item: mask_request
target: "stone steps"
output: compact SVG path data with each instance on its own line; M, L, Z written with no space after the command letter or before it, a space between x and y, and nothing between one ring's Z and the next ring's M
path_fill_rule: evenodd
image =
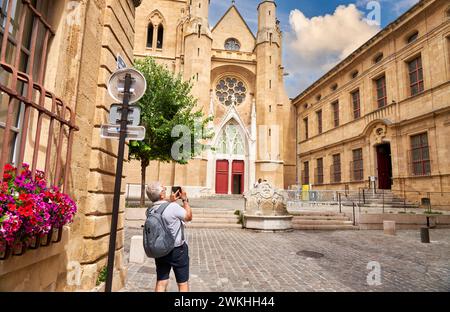
M227 223L232 223L237 224L238 220L237 216L233 217L219 217L221 218L215 217L200 217L196 216L198 217L194 217L192 223L217 223L219 224L224 223L229 224Z
M294 219L311 220L336 220L347 221L350 219L348 218L349 217L336 215L337 216L298 216L294 217Z
M202 228L217 229L236 228L242 228L241 224L237 224L237 220L236 223L200 223L192 222L187 224L186 228Z
M328 231L332 231L351 230L358 230L360 229L356 226L350 225L305 225L293 224L293 229L296 230L307 230Z
M244 199L208 199L190 199L190 204L191 208L219 209L230 210L243 210L245 207L245 203Z
M292 221L292 225L295 230L357 230L359 227L354 226L352 221L349 217L342 213L334 212L307 211L302 211L294 214L294 217Z
M289 214L293 215L294 217L299 216L317 216L322 217L322 216L326 217L335 216L346 216L343 214L338 212L328 211L314 211L303 210L299 211L294 211Z
M324 226L333 225L353 225L353 222L348 220L325 220L327 219L319 220L314 220L302 219L294 218L292 222L293 225L315 225L319 226L326 225Z
M235 209L223 208L207 208L203 207L192 208L193 214L193 221L189 223L188 227L195 228L241 228L241 224L238 224L239 218L235 213L234 215Z
M192 208L193 213L202 214L215 214L215 215L219 214L234 215L234 214L237 209L235 210L224 209L210 208Z

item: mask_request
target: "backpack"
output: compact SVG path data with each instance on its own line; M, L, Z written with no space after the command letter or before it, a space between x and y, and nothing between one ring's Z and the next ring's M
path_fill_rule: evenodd
M147 217L144 225L143 234L143 244L146 255L151 258L159 258L168 255L174 248L175 244L175 240L179 232L183 227L182 223L174 238L163 217L163 213L170 204L171 203L165 203L156 208L148 208L146 214Z

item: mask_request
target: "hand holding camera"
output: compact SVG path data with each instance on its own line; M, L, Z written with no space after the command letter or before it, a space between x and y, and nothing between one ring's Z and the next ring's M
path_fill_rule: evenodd
M179 186L173 186L171 196L170 195L171 202L177 201L177 200L181 199L183 202L188 200L186 191L181 187Z

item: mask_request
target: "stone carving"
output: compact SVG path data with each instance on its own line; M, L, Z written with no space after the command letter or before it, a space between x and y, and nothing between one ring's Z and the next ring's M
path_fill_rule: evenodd
M387 126L383 124L379 124L381 125L377 125L374 129L373 132L375 139L376 143L379 144L383 143L383 141L387 134Z
M246 228L265 230L286 230L291 228L291 222L292 216L289 215L286 208L286 197L283 191L276 190L267 182L263 182L253 189L244 194L246 201L244 215Z
M262 215L286 215L287 211L285 208L285 204L284 197L281 193L272 188L272 186L268 182L264 182L260 184L259 183L258 187L251 190L244 195L246 199L246 208L245 212L249 214Z

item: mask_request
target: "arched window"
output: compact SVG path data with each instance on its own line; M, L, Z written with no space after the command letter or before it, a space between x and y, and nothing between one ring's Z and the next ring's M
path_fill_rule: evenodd
M384 54L381 52L379 53L375 56L373 60L374 64L376 64L380 62L382 59L383 61Z
M239 42L238 40L233 38L230 38L226 40L225 45L225 50L235 51L239 51L241 47Z
M234 155L245 155L245 147L244 140L239 130L239 126L231 121L230 123L225 126L220 135L218 143L216 149L219 154Z
M406 40L408 42L406 43L411 43L415 41L415 39L416 41L419 35L419 33L420 32L416 31L414 33L408 36Z
M147 48L152 48L153 46L153 45L154 27L152 23L149 23L147 31Z
M247 95L247 89L246 85L242 81L237 78L231 76L227 76L218 81L216 88L216 95L219 101L223 104L227 106L236 105L236 106L240 105L245 102Z
M157 49L162 49L163 47L164 28L162 24L161 23L158 27L157 38Z
M358 70L354 70L351 74L351 78L354 79L358 77L359 73L359 71Z

